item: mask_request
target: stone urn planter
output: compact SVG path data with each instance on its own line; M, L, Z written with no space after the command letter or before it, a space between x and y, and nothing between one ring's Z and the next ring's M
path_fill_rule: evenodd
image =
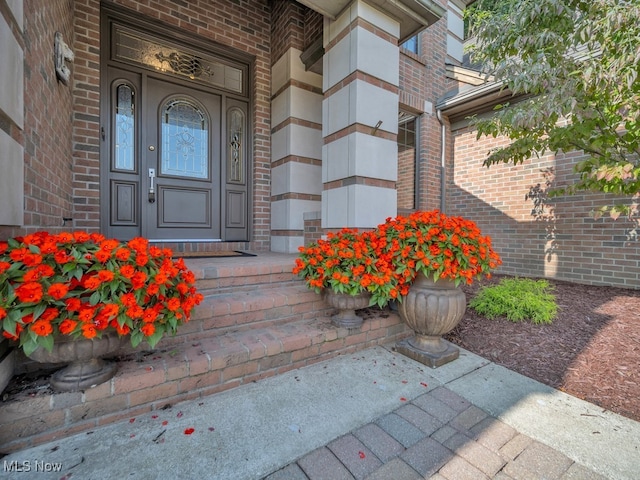
M119 336L116 332L105 331L101 338L88 339L84 338L75 339L68 336L56 336L51 353L43 347L39 347L27 357L44 364L68 363L67 366L57 371L51 376L50 385L54 390L62 392L73 392L87 389L110 380L116 374L117 368L116 363L104 361L102 358L118 351L127 339Z
M408 326L414 331L415 335L396 344L397 351L423 364L436 368L458 358L460 349L445 340L441 337L455 328L463 316L466 308L466 297L461 288L455 286L455 281L447 279L440 279L436 282L419 272L405 299L398 304L399 315Z
M355 311L369 306L371 295L367 292L362 292L356 295L352 295L344 293L337 293L330 289L325 289L324 294L324 299L329 305L338 310L338 312L332 316L332 323L336 326L350 329L354 329L358 328L362 325L363 321L362 317L358 316Z

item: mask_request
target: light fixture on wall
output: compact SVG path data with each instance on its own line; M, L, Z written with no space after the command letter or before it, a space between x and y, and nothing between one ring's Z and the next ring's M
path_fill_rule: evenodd
M68 85L71 73L69 68L66 66L65 61L73 62L74 58L74 53L63 40L61 32L56 32L54 39L55 69L58 80L67 85Z

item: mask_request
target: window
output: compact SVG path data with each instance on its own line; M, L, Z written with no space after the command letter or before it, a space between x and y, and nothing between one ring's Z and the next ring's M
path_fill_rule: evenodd
M114 152L113 166L116 170L135 171L135 166L135 99L133 87L126 83L121 83L116 87L115 94L116 98L114 103L115 107Z
M398 158L397 205L399 209L412 209L416 208L416 176L417 144L416 140L417 126L417 120L415 116L404 112L400 112L397 141L398 147Z
M208 178L208 160L209 156L208 149L208 119L205 113L193 102L185 98L177 98L166 103L161 112L161 130L162 138L161 143L162 147L161 158L161 173L171 175L204 179Z
M405 41L401 46L403 48L412 52L416 54L418 54L418 35L414 35L414 36Z

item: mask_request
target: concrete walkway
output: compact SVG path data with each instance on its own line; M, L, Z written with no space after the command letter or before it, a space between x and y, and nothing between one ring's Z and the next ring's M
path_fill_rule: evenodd
M388 349L377 347L350 355L343 356L205 398L173 405L129 420L25 450L3 458L0 478L23 479L125 479L338 479L481 479L636 479L640 470L640 424L555 390L496 365L465 350L459 360L433 370Z

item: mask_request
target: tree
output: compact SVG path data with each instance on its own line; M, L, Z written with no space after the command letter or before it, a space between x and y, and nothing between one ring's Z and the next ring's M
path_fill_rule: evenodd
M475 120L479 138L484 135L509 137L510 145L490 151L484 163L487 167L500 162L518 164L534 156L552 152L583 151L588 157L575 166L576 181L564 188L557 188L551 194L570 194L582 191L592 191L610 193L627 200L618 205L604 205L596 215L608 210L615 219L622 213L638 215L637 203L640 193L640 0L521 0L499 14L480 16L472 28L477 40L471 50L472 59L487 67L487 72L510 89L513 95L524 100L498 106L493 117Z
M466 39L472 36L477 28L477 25L486 20L490 17L498 15L506 16L513 7L517 4L518 0L476 0L464 10L463 19L464 17L464 34Z

